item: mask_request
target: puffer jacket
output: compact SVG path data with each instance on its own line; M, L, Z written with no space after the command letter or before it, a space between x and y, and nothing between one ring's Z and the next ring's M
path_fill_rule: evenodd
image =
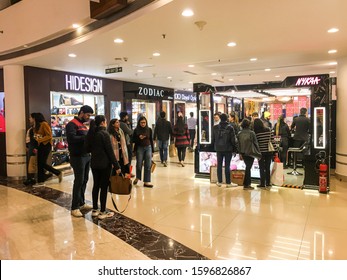
M238 150L240 154L245 155L250 155L252 150L252 147L253 143L258 147L258 151L259 149L258 142L255 134L254 131L253 131L249 129L242 129L239 133L237 137L238 139Z

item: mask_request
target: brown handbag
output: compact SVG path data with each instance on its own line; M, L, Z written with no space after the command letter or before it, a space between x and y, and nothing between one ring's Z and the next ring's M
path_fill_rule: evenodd
M128 206L129 202L131 198L132 183L130 178L125 177L123 174L112 174L110 178L110 181L109 190L111 194L112 203L115 208L119 213L123 213L126 209ZM124 210L120 211L119 210L113 198L112 194L121 195L129 195L129 196L126 207L125 206Z
M151 173L153 173L156 167L156 164L152 159L151 164Z

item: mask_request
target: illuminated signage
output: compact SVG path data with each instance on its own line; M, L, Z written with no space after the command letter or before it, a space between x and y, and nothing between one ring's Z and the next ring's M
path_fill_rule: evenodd
M85 92L98 93L102 93L103 89L102 88L102 81L103 80L89 77L71 75L65 75L65 86L67 91L76 91Z
M176 93L174 94L175 100L177 100L189 102L196 102L196 96L195 94L183 93Z
M160 97L164 97L164 90L160 90L151 88L143 87L139 87L138 94L144 96Z
M295 85L298 86L305 86L318 85L320 82L321 80L322 79L316 76L311 76L313 77L302 77L298 78Z

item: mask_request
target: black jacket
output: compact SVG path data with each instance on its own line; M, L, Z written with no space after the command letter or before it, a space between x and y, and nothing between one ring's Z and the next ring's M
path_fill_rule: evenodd
M171 123L164 118L160 118L162 117L158 118L154 131L153 141L154 140L158 140L156 139L163 141L168 141L171 136L171 140L172 138L172 128Z
M213 126L212 141L212 145L213 145L216 152L237 152L236 140L236 136L234 130L234 128L227 122L221 122L217 125Z
M88 132L88 128L84 125L82 120L81 120L77 117L74 118L74 119L69 122L66 126L66 131L68 146L69 152L71 156L83 156L88 155L88 154L85 149L84 144L86 136Z
M295 140L304 141L308 141L309 137L310 129L310 119L308 118L304 115L297 116L299 117L294 118L293 122L291 126L291 129L294 129L295 127L295 131L293 139Z
M254 144L259 152L260 154L260 151L256 135L253 130L247 129L242 129L239 133L237 137L238 139L238 147L239 153L243 155L252 156L252 152L251 154L252 149L252 145Z
M90 139L88 137L88 141L93 141L89 144L91 151L91 168L96 169L104 169L113 165L116 169L120 168L119 164L116 159L112 146L109 133L107 132L105 127L96 127L94 138Z

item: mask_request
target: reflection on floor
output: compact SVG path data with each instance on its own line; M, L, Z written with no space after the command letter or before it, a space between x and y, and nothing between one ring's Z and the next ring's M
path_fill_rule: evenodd
M302 186L304 181L304 176L305 170L302 168L297 168L296 171L303 175L297 175L289 174L287 173L292 173L293 169L291 168L287 168L289 169L284 169L284 184L291 185Z
M152 179L154 189L143 188L141 184L134 188L130 204L124 215L117 214L112 219L101 221L92 219L89 212L82 218L70 217L69 207L73 175L65 176L63 182L59 184L56 179L49 181L47 188L37 188L25 187L21 184L13 185L3 182L0 191L1 228L0 233L0 259L177 259L272 259L300 260L313 259L347 259L347 185L332 178L331 192L327 195L314 191L274 187L270 190L255 189L251 191L245 191L240 187L232 188L218 187L205 179L195 179L193 164L192 153L188 153L185 167L180 167L176 158L170 160L167 168L158 163ZM91 201L92 177L90 176L86 196ZM121 207L126 203L127 197L119 197L117 200ZM108 208L113 209L112 204L108 201Z

